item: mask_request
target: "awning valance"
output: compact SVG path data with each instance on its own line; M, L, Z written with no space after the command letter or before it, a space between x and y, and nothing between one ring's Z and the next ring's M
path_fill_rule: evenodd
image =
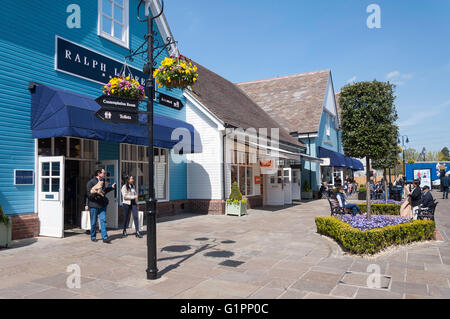
M34 89L32 93L31 120L32 138L46 138L63 136L84 138L89 139L146 146L148 145L148 129L145 125L147 117L145 113L139 116L141 125L119 124L113 124L104 122L98 119L94 114L101 108L93 98L75 93L39 84ZM183 140L184 153L200 153L202 148L199 135L192 125L179 120L155 114L154 119L154 146L163 148L171 149L183 139L173 132L177 129L190 134L190 141ZM171 135L175 135L173 140Z
M347 157L340 153L321 147L319 147L319 157L322 158L330 158L330 166L335 167L348 168L353 170L356 171L364 170L364 166L359 160L349 157Z

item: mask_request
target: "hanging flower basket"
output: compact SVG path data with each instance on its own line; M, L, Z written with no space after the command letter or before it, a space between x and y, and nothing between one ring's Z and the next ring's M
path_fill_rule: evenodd
M108 84L103 87L102 91L106 96L115 97L122 99L135 100L142 101L145 97L145 88L137 81L129 77L115 77L110 80Z
M160 67L154 71L153 78L155 78L158 85L171 89L174 88L185 89L189 86L193 86L197 82L198 78L197 66L193 65L191 61L187 58L181 55L178 57L173 56L169 57L166 57L162 62Z

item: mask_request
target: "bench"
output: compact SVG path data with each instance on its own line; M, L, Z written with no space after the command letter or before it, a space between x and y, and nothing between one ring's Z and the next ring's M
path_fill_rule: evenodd
M428 208L425 208L419 207L418 215L417 219L419 220L423 220L428 219L432 221L435 221L435 211L438 204L434 199L434 202L432 206Z

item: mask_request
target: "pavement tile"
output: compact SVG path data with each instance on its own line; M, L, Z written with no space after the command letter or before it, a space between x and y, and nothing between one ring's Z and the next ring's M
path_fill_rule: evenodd
M408 256L408 263L414 263L419 264L423 263L430 264L441 264L441 259L438 254L434 255L423 254L413 253L409 253Z
M292 288L305 291L321 293L322 294L329 294L332 290L339 282L341 275L336 275L327 273L310 271L298 280L292 287Z
M443 274L450 275L450 265L442 264L425 264L425 271L431 271L431 272Z
M403 299L403 294L386 291L372 289L364 288L360 288L357 293L356 295L356 299Z
M408 282L393 281L391 287L391 292L402 294L412 295L423 296L427 296L428 294L428 289L426 284L423 284Z
M296 299L302 299L309 293L295 289L288 289L281 295L276 299L287 299L291 300Z
M450 288L446 287L442 287L431 285L429 287L429 295L433 297L433 298L437 298L450 299Z
M357 287L344 285L340 284L341 285L338 285L332 290L331 295L339 297L352 298L355 296L358 289Z
M250 296L249 299L265 299L263 300L272 299L276 299L282 295L285 291L284 289L278 288L263 287Z
M434 285L448 288L448 280L446 276L439 273L437 273L429 271L409 269L407 271L406 282L413 283Z
M196 286L186 290L175 296L177 298L185 299L196 298L204 299L213 298L213 299L220 298L247 298L253 293L257 291L259 287L243 283L239 283L214 279L209 279L211 280L204 281Z
M67 280L68 280L71 273L60 273L58 274L42 278L32 281L32 283L33 283L45 285L56 288L61 289L69 289L67 284ZM96 280L92 278L80 277L80 284L83 285L90 282Z
M51 288L25 296L27 297L24 298L29 299L71 299L79 295L75 289L73 292L71 291L55 288Z
M24 283L19 285L11 287L0 289L0 297L3 298L10 299L14 299L23 298L28 295L46 290L50 288L49 286L39 284L31 283Z
M315 292L311 292L307 294L303 299L337 299L344 299L341 297L333 296L329 295L314 293Z

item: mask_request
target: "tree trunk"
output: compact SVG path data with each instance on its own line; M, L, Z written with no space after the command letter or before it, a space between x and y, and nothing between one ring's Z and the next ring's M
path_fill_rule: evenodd
M366 158L366 195L367 213L367 218L370 219L371 217L371 201L370 182L370 160L367 156Z
M387 182L387 178L386 169L384 169L384 184L385 196L385 200L386 204L388 200L388 195Z

